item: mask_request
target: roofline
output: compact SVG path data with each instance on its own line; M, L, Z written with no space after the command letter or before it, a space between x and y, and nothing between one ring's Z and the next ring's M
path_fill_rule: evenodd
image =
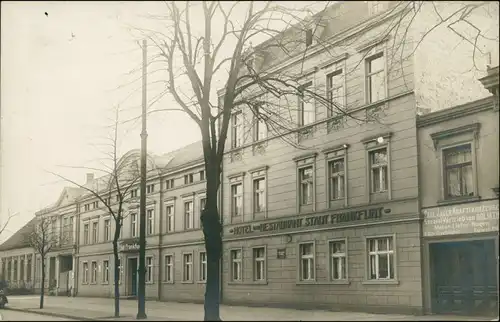
M421 128L451 120L452 119L459 118L478 113L486 111L494 108L493 96L490 96L477 100L460 105L433 112L420 116L417 115L417 127Z

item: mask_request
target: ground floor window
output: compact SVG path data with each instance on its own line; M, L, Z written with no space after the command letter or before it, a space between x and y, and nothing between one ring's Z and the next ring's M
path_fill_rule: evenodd
M104 260L103 263L103 281L104 283L108 283L109 281L109 260Z
M231 280L234 281L241 281L242 279L242 253L241 249L235 249L231 250Z
M174 274L174 270L173 266L174 264L173 259L173 255L166 255L165 258L165 264L164 281L169 283L173 282Z
M193 278L192 276L193 274L193 269L192 271L193 263L193 254L189 253L183 255L183 281L187 282L191 282Z
M153 258L152 256L148 256L147 258L146 256L146 283L152 283L153 281Z
M315 267L314 260L315 262L314 249L314 243L310 242L311 243L304 243L299 245L300 264L300 280L305 281L311 281L315 279Z
M265 276L266 253L266 252L264 247L258 247L253 249L254 272L254 280L257 281L264 281L266 277Z
M369 279L374 280L394 279L395 275L394 254L394 242L393 237L380 237L376 238L371 238L367 240L368 244L369 270Z
M339 240L337 241L331 241L329 245L330 247L330 265L331 279L332 281L339 280L347 280L347 259L346 244L345 240Z

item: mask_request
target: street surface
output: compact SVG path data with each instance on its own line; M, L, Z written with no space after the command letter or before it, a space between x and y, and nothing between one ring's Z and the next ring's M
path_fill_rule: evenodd
M3 321L75 321L73 320L44 315L40 315L32 313L21 312L17 311L5 310L0 310L0 320Z

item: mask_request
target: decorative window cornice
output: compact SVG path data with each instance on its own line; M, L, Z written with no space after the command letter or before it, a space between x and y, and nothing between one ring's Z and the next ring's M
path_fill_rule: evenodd
M361 52L369 50L378 45L389 40L390 39L390 35L383 35L376 38L366 42L356 47L356 51Z
M347 144L343 144L339 145L323 149L322 152L323 154L328 155L329 153L336 152L344 150L344 151L348 149L349 147L349 145Z
M432 141L433 139L434 148L437 148L438 144L439 141L449 137L458 135L470 132L472 132L472 133L475 139L479 133L480 127L480 123L472 123L474 124L467 125L438 132L430 134Z
M341 62L345 60L349 57L348 53L345 53L335 57L334 58L323 63L318 66L319 69L325 69L333 65Z
M367 144L374 142L377 142L378 138L382 138L385 140L389 140L392 136L392 132L387 132L385 133L384 133L367 137L361 140L362 143L366 145Z
M293 161L298 162L307 160L306 161L312 162L316 157L317 155L317 152L312 152L314 153L309 153L298 156L293 158ZM311 159L313 160L310 160Z

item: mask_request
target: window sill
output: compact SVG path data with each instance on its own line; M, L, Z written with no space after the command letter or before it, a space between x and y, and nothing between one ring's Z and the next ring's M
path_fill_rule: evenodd
M109 285L109 282L103 282L100 284L105 285Z
M317 284L319 283L315 280L312 280L308 281L298 281L297 280L296 285L312 285Z
M191 281L181 281L181 284L192 284L195 282Z
M199 280L198 279L197 284L206 284L206 280Z
M229 282L228 285L241 285L246 286L263 285L268 285L268 282L266 281L253 281L251 282Z
M351 284L349 280L336 280L334 281L330 281L320 282L314 281L310 282L304 281L296 282L296 285L349 285Z
M97 282L91 282L90 285L97 285Z
M362 281L361 285L399 285L399 280L392 279L394 280L366 280Z
M440 205L449 205L461 203L475 202L481 200L481 197L479 196L464 196L466 197L461 197L453 198L442 200L438 200L437 204L438 203Z
M231 281L227 283L229 284L227 285L244 285L246 284L241 281Z
M154 281L149 281L151 282L145 282L146 285L154 285Z
M174 281L162 281L162 284L174 284Z

